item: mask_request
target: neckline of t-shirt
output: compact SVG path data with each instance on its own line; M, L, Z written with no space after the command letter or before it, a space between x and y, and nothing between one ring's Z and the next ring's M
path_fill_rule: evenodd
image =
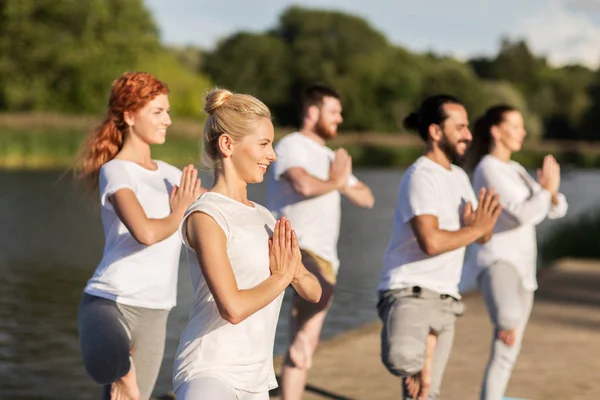
M314 140L309 137L298 131L297 131L292 134L294 135L302 137L302 138L313 145L318 147L320 148L329 149L325 142L325 144L318 143L318 142Z
M508 162L501 160L498 158L490 154L487 154L482 158L491 160L493 162L499 163L500 165L509 166L516 164L517 163L513 160L511 158Z
M114 159L110 161L119 161L128 163L132 164L136 166L143 171L150 173L157 173L160 171L160 167L159 160L152 159L152 161L156 163L157 167L157 169L153 170L146 168L142 166L136 162L130 160L120 159Z
M451 163L450 165L450 169L447 169L441 165L427 157L423 155L422 157L421 155L421 159L428 163L433 165L441 171L443 171L446 173L453 173L455 170L455 165Z
M217 195L217 196L228 200L234 203L251 210L257 210L256 202L250 201L254 206L250 206L234 199L223 194L216 192L211 191L207 191L206 193L205 191L205 195L209 194L213 195Z

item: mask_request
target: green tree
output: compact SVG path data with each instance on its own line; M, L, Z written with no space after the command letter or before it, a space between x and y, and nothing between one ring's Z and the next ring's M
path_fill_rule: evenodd
M345 125L359 131L373 130L381 132L395 132L401 128L404 117L417 106L416 101L421 91L422 81L422 72L424 65L423 59L401 48L390 47L373 54L354 57L350 64L350 71L337 79L337 88L343 95Z
M308 9L297 7L290 7L282 14L275 32L290 46L296 78L303 83L311 82L316 80L331 81L344 74L350 72L353 58L364 55L374 54L389 47L386 38L379 32L374 29L362 18L335 11L325 11Z
M588 91L590 98L590 105L589 107L582 117L582 121L581 125L579 138L584 140L593 141L600 141L600 70L595 74L593 83L589 87Z
M154 21L141 0L2 0L0 4L0 108L7 110L56 110L68 112L98 112L104 108L107 90L111 82L120 74L135 67L139 55L159 48L159 37Z
M509 81L513 84L528 98L534 95L544 84L545 78L549 72L549 67L545 58L541 57L536 57L529 48L526 42L522 40L513 41L503 38L499 52L496 57L492 60L484 58L475 59L470 61L471 66L479 77L486 79L501 80Z
M186 116L204 119L206 114L203 112L204 102L204 95L207 90L212 84L206 75L195 73L193 69L180 62L176 55L171 52L159 49L155 51L146 53L139 58L135 69L153 74L159 79L167 83L170 92L169 96L171 109L174 117L181 116Z
M290 113L293 107L290 97L291 77L290 72L291 60L289 50L285 42L275 35L265 34L237 33L223 40L217 47L214 52L208 54L205 61L205 70L216 84L238 92L253 94L270 106L275 112L276 116L280 117ZM286 123L286 117L277 121L279 123Z
M524 120L527 133L527 139L541 139L543 131L541 117L530 110L526 100L519 90L518 90L510 83L502 81L483 81L482 85L484 101L481 105L484 110L496 105L503 104L511 105L516 108L522 113ZM473 115L472 120L478 117L480 115Z

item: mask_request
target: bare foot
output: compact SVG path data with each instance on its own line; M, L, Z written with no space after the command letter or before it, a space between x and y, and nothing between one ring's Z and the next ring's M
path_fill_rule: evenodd
M312 358L311 356L310 345L308 341L301 332L299 332L290 347L289 352L290 359L296 368L305 369L311 368L312 364Z
M131 366L129 372L122 378L118 381L113 383L111 386L111 400L140 400L140 394L136 379L135 367L133 361L131 361Z
M434 334L430 333L427 338L425 363L423 369L418 373L412 376L406 378L405 384L408 392L411 398L419 400L426 400L430 389L431 381L431 373L434 353L437 342L437 338Z
M498 338L508 346L512 346L515 344L516 340L516 336L517 330L515 327L514 329L508 330L502 330L498 332Z

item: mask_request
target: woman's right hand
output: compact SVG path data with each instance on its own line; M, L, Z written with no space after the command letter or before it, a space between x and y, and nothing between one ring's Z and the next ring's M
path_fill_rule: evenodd
M205 191L201 186L201 180L197 177L198 173L195 167L190 164L184 168L180 184L179 186L175 185L171 193L170 200L170 204L172 212L179 213L183 215L190 205Z
M560 167L558 163L552 155L548 155L544 157L543 165L541 169L538 169L538 182L542 188L549 191L552 195L556 195L558 192L560 184Z
M276 222L272 238L269 240L270 270L273 275L278 274L283 274L290 283L294 278L301 263L301 256L296 235L291 227L290 223L284 216Z

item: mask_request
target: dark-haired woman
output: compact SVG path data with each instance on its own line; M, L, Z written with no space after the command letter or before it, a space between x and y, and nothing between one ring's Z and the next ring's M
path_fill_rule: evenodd
M473 256L465 268L465 274L474 274L485 299L494 330L490 356L484 376L481 393L481 400L499 400L503 398L514 365L519 353L524 331L532 308L534 292L537 288L536 273L537 250L535 226L547 218L553 219L563 217L568 209L565 197L559 193L560 177L560 166L551 155L545 156L542 167L537 171L537 181L533 179L519 163L511 160L512 155L520 150L526 134L522 114L514 107L502 105L491 108L476 121L472 146L467 155L468 165L476 166L473 179L475 190L484 187L492 187L498 195L503 210L495 227L492 239L486 244L475 244Z

